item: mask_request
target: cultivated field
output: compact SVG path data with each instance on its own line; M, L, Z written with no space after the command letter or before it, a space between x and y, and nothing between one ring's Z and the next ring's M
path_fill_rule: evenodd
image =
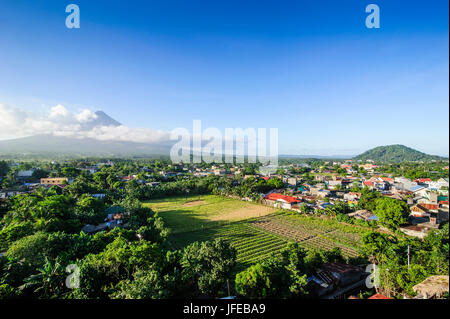
M273 254L277 255L286 245L287 241L283 238L271 233L260 230L254 227L249 223L245 221L238 221L216 227L208 228L201 230L173 234L169 239L179 248L184 247L196 241L203 241L210 240L214 238L221 238L231 243L236 248L238 255L237 254L238 269L240 270L251 264L263 260Z
M335 247L339 247L344 255L350 257L356 257L360 248L361 234L367 230L348 225L345 225L334 220L323 220L319 218L304 216L297 213L288 213L282 212L258 219L252 222L253 226L275 234L288 240L298 242L306 248L317 248L326 250L330 250Z
M238 250L238 269L263 260L272 254L278 254L288 241L296 241L309 250L318 248L328 250L339 247L345 256L354 257L358 255L361 236L367 229L357 226L348 225L331 220L305 216L295 212L287 212L256 204L219 196L208 195L202 196L181 197L150 201L144 204L157 211L171 230L170 240L177 248L181 248L193 242L221 238L229 242Z
M264 216L275 212L274 208L269 207L225 197L210 195L199 196L168 198L158 200L154 200L144 203L155 211L159 213L173 233L199 230L206 228L214 227L232 222L251 218Z

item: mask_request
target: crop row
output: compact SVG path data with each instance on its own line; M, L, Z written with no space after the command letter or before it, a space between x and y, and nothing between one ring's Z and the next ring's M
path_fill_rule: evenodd
M317 237L310 240L302 242L301 245L305 246L305 248L317 249L330 250L337 247L341 249L342 253L344 256L355 257L358 255L358 251L355 249L351 248L321 237Z

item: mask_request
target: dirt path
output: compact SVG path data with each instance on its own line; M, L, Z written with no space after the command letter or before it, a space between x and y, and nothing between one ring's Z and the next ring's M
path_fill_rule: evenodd
M207 202L203 200L199 200L195 201L192 201L184 203L183 206L189 207L196 206L204 204L207 204Z
M268 214L273 213L273 208L259 205L252 205L247 207L246 207L216 215L209 219L213 221L230 220L238 220L264 216Z

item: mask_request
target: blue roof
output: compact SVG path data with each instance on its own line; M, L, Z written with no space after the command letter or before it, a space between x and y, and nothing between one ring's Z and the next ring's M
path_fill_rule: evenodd
M416 185L418 186L414 186L409 189L412 191L414 191L419 190L425 188L424 186Z
M105 212L108 214L115 214L120 213L125 211L125 209L123 207L119 206L113 206L106 208Z

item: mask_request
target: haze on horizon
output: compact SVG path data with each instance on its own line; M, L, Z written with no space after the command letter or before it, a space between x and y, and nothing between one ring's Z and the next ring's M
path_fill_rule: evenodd
M0 56L0 140L51 132L85 137L99 135L85 126L100 109L123 125L121 130L103 130L101 137L155 143L167 139L168 132L179 126L192 131L192 120L201 119L204 127L231 128L279 128L279 154L306 155L355 155L378 145L402 144L429 154L449 156L449 92L448 1L398 3L390 1L374 1L381 9L381 29L367 29L364 24L366 2L348 1L338 6L332 1L244 1L128 1L123 4L100 1L74 0L81 10L81 29L65 28L65 3L58 1L41 1L7 0L0 3L0 31Z

